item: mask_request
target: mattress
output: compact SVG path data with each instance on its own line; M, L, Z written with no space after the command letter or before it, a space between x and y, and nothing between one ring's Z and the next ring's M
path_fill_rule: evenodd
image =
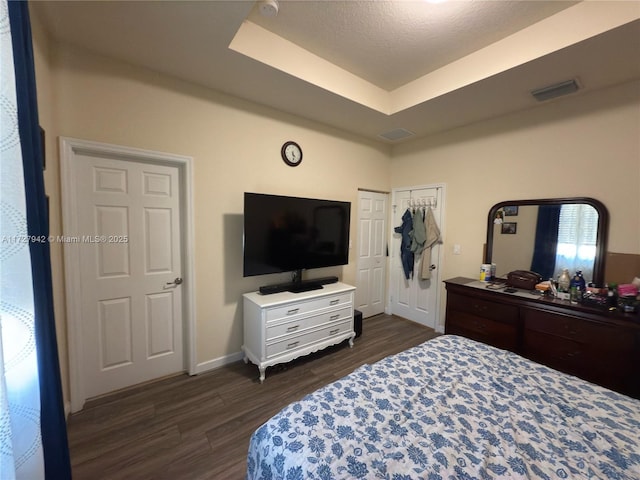
M360 367L346 377L325 386L286 407L255 431L250 439L246 479L350 479L354 478L404 480L412 479L589 478L640 479L640 401L543 366L512 353L454 335L443 335L373 364Z

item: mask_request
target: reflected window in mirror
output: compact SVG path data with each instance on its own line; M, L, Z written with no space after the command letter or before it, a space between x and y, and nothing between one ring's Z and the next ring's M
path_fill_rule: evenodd
M602 203L594 199L586 198L563 199L522 200L497 203L490 211L487 234L486 263L496 263L496 276L505 277L512 270L531 270L541 274L544 279L555 278L566 268L572 273L580 270L587 281L592 281L600 285L603 281L608 223L608 212ZM516 234L504 234L501 223L507 221L517 224Z
M568 204L561 206L558 228L558 238L553 278L557 278L565 268L571 272L582 271L584 279L593 279L593 270L596 253L598 214L593 206L585 204Z

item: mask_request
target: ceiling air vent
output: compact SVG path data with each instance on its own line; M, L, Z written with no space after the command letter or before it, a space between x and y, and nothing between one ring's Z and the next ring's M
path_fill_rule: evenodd
M536 100L540 101L544 101L564 95L576 92L579 88L579 86L575 79L566 81L531 91L531 93Z
M391 141L395 141L415 135L414 133L402 128L398 128L378 135L383 138Z

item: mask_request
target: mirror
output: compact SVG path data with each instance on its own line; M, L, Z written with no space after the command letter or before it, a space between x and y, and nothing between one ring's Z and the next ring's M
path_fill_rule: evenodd
M496 263L496 277L504 278L512 270L529 270L537 272L546 280L550 278L557 279L563 268L567 268L572 276L577 270L581 270L586 281L602 286L604 281L604 264L606 252L609 215L604 204L592 198L581 197L577 198L542 199L538 200L517 200L501 202L492 207L488 216L485 263Z

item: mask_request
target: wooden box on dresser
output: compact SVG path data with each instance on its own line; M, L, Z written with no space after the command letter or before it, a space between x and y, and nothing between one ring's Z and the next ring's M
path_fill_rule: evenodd
M445 333L465 336L504 349L512 351L540 363L636 398L640 398L640 318L639 314L608 312L581 305L573 305L566 301L545 297L522 290L515 293L486 289L486 283L467 278L457 277L446 281L447 293Z
M244 342L243 347L245 363L249 360L258 366L260 375L260 382L264 382L266 367L286 362L349 339L351 347L355 336L354 323L354 297L355 287L339 282L325 285L320 289L306 292L294 293L288 291L265 295L255 292L243 294L244 320Z

